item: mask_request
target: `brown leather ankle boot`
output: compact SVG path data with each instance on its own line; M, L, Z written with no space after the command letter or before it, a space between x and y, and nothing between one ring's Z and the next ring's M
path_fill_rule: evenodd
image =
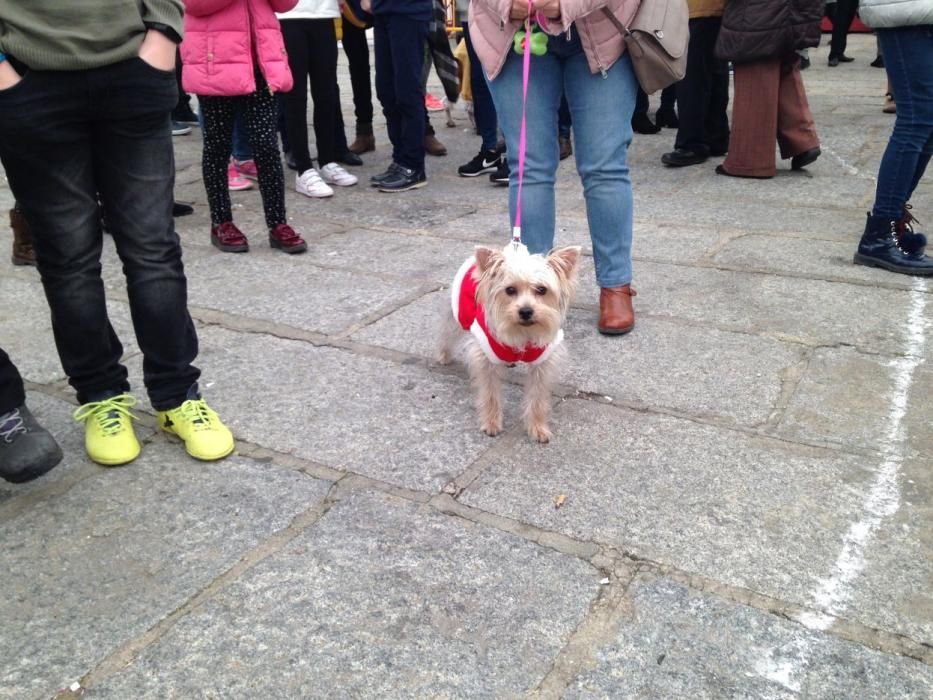
M433 156L446 156L448 151L442 142L441 143L433 133L426 133L424 139L425 152Z
M348 148L349 151L357 155L375 150L375 139L373 133L365 134L358 133L355 140Z
M635 323L632 298L638 294L629 284L620 287L610 288L600 288L600 315L598 325L598 331L605 335L622 335L631 331L634 327Z
M12 261L14 265L25 266L25 265L36 266L36 260L32 242L31 230L25 218L19 209L14 208L9 211L10 217L10 222L13 232L12 257Z

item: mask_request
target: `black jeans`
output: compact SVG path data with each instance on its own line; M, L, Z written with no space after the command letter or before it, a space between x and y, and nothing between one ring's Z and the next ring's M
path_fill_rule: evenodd
M4 350L0 347L0 415L5 414L25 404L25 394L22 379L17 369Z
M356 124L356 134L372 135L373 112L370 61L369 50L365 30L356 26L345 20L342 24L343 36L342 40L343 48L347 58L353 96Z
M393 148L392 161L417 172L424 171L424 144L426 113L420 75L424 64L424 49L427 35L428 21L415 19L406 15L389 13L375 15L374 36L374 47L376 59L376 91L387 120L387 129Z
M200 375L192 363L198 352L197 334L187 309L187 290L180 245L172 219L174 167L170 114L178 99L175 71L161 71L136 58L103 67L76 72L26 71L22 81L0 93L0 155L14 194L32 228L39 271L51 310L53 333L63 367L81 403L128 390L127 371L120 361L124 350L108 319L101 269L102 236L98 196L124 268L133 324L143 356L144 379L153 407L160 411L180 405Z
M679 111L679 126L674 148L683 148L705 155L712 153L723 154L728 150L730 132L727 112L729 97L729 77L727 63L715 57L715 48L721 24L721 17L692 18L689 22L690 35L687 57L688 61L685 77L675 86Z
M337 83L337 50L334 21L330 19L287 19L280 22L294 84L293 89L284 95L286 128L292 156L300 174L313 167L308 145L307 112L308 80L314 106L313 121L319 166L335 162L339 156L335 147L336 111L339 107Z
M832 11L828 14L832 22L832 34L829 57L840 57L844 54L847 44L847 36L858 7L858 0L838 0L834 3Z

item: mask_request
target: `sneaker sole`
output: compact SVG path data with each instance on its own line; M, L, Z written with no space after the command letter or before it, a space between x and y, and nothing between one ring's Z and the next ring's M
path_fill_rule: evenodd
M2 478L8 482L18 484L29 482L47 473L60 463L62 456L60 452L56 455L51 455L36 465L15 474L5 475Z
M426 187L427 181L420 181L403 187L393 188L388 188L381 184L379 186L379 191L383 192L392 193L403 192Z
M354 186L358 184L358 180L353 182L345 183L340 183L338 182L325 180L325 183L331 186L342 187L350 187Z
M494 172L499 168L495 167L489 167L476 172L463 172L458 169L458 176L470 178L479 176L485 174Z
M228 456L234 452L236 447L235 442L227 449L224 452L209 456L205 455L197 455L188 450L187 445L176 433L161 426L162 431L173 437L185 445L185 452L191 457L199 461L203 461L207 462L220 460Z
M913 268L905 268L882 261L871 257L856 253L853 259L854 264L870 267L874 267L897 273L924 277L933 276L933 269L927 270L920 270Z
M297 193L309 198L316 198L323 199L332 197L334 193L332 192L328 194L313 194L296 190Z
M88 451L88 457L93 461L101 466L112 467L128 464L138 458L141 452L141 447L137 447L136 453L131 458L117 460L99 459L94 457Z
M248 190L253 188L252 182L242 186L232 186L228 185L228 191L243 191Z
M270 237L269 242L271 248L283 251L288 254L293 254L302 253L307 250L307 246L306 242L299 245L288 247L284 246L281 242Z
M223 252L238 253L243 253L248 252L249 248L248 244L234 246L223 244L213 238L211 240L212 245Z

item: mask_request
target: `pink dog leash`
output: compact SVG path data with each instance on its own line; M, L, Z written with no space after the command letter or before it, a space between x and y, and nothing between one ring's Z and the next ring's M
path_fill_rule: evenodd
M520 131L518 162L518 185L515 220L512 231L512 243L517 246L522 245L521 234L522 206L522 198L525 160L526 156L526 129L527 95L529 83L531 50L531 20L533 7L532 0L528 0L528 15L525 21L525 36L523 42L523 74L522 97L522 113Z

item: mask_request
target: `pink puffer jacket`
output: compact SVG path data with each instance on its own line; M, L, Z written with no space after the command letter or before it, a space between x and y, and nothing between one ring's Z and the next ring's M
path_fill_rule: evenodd
M279 24L274 12L285 12L294 8L298 0L185 0L184 39L180 47L182 59L182 82L184 90L198 95L219 96L247 95L255 91L254 57L258 59L259 67L270 89L275 92L286 92L292 88L293 82Z
M621 22L627 25L635 15L642 0L560 0L561 19L550 21L550 32L559 30L566 33L574 22L592 73L603 72L609 69L625 50L623 38L611 21L602 12L602 7L608 7ZM495 79L512 49L514 35L522 26L522 22L509 20L512 0L471 0L469 10L470 37L478 57L490 79Z

